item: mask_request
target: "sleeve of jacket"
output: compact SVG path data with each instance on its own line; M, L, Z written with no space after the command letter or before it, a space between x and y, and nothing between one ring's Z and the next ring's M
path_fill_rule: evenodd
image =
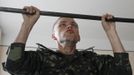
M95 64L97 67L99 75L132 75L132 72L131 65L130 65L128 53L114 53L114 57L113 57L109 55L96 55L95 60Z
M27 75L31 74L32 75L33 73L35 74L39 68L41 64L40 65L41 59L41 58L38 52L34 51L24 51L25 47L25 44L19 43L12 43L10 49L9 47L9 52L6 63L5 67L7 71L11 74L17 75L15 74L22 75Z

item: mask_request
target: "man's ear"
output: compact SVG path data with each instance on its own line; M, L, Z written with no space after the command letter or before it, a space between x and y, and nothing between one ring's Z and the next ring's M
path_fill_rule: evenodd
M57 39L54 34L53 32L52 37L52 39L57 40Z

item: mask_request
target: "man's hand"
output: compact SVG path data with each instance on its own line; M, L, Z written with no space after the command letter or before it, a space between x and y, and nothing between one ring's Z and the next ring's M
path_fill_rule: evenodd
M109 14L106 14L102 16L102 25L105 31L107 32L113 30L111 31L115 30L114 31L116 30L115 22L109 22L105 20L107 19L108 20L113 18L113 16Z
M26 6L23 8L25 12L26 11L28 13L33 14L31 15L27 14L23 14L24 23L28 25L34 25L39 18L40 16L40 10L37 8L33 6Z

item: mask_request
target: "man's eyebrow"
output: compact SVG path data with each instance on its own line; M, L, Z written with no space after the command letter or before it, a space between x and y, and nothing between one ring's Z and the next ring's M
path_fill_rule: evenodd
M72 23L77 24L77 23L73 21Z
M60 21L60 23L66 23L66 21Z
M78 26L79 25L75 22L72 22L72 24L74 24Z

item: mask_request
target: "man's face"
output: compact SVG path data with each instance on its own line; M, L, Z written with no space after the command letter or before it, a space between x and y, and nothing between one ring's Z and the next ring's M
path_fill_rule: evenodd
M52 36L53 36L53 38L59 42L70 41L76 42L80 41L79 31L77 23L75 22L73 18L69 18L61 17L63 18L59 18L54 27L54 32Z

